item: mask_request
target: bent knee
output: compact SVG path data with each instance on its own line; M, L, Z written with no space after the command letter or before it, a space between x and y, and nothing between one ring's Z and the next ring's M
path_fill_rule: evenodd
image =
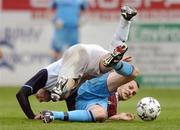
M106 112L102 112L98 114L96 118L96 121L100 122L104 122L107 118L107 113Z
M107 118L107 111L102 107L98 105L93 106L91 109L90 109L93 114L94 117L96 121L100 122L104 122Z

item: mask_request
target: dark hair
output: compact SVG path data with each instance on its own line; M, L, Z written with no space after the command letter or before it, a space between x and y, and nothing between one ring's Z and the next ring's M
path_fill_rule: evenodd
M140 87L140 85L138 81L136 80L134 80L136 83L138 87L139 89Z

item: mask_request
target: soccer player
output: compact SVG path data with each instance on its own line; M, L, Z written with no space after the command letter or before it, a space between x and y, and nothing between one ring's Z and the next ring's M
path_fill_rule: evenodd
M62 86L66 84L65 90L70 86L74 86L74 84L78 84L84 80L91 78L111 70L111 67L108 67L109 62L118 61L123 57L123 55L127 49L127 45L122 43L121 39L119 39L119 41L120 45L115 49L114 53L110 54L108 51L97 45L85 45L81 44L73 46L66 51L61 59L51 64L45 68L42 69L29 80L25 83L16 95L16 96L21 107L24 112L29 119L34 119L35 115L32 110L29 102L28 97L36 93L39 89L44 88L50 92L51 94L51 98L53 101L57 101L62 99L64 98L61 98L59 93L54 93L57 87L55 86ZM129 26L130 22L124 19L127 18L132 18L137 13L132 13L131 9L127 8L127 9L121 12L123 21L122 19L119 24L127 23ZM122 30L126 28L124 26L122 29L118 29L118 30ZM124 32L120 33L119 34L119 35L123 33ZM104 63L104 58L106 59ZM123 14L127 14L128 15L123 15ZM123 26L119 26L120 28ZM68 76L68 81L67 79Z
M133 80L139 74L139 70L134 66L126 62L120 61L116 64L111 64L109 65L115 69L115 71L114 72L110 72L96 78L89 80L82 84L78 90L76 99L75 108L77 110L65 112L51 111L43 111L42 114L43 115L42 120L46 123L48 123L55 119L56 120L71 121L88 122L97 121L102 122L106 120L108 116L107 114L108 98L113 91L114 93L117 89L117 96L119 97L123 97L125 100L133 96L136 92L138 88L138 87L137 83ZM130 88L124 93L123 93L122 88L124 84L129 86ZM125 94L123 96L120 94Z
M87 7L88 3L84 0L52 0L50 8L55 11L54 17L53 19L54 31L52 43L53 54L52 55L53 61L57 61L62 55L62 52L69 47L78 43L79 41L79 22L81 13L84 12Z
M108 119L111 120L122 120L129 121L134 119L135 118L133 114L131 113L124 113L126 112L121 113L117 113L117 106L120 101L126 101L136 94L137 93L139 88L139 84L134 80L133 80L124 85L123 85L117 89L119 90L109 96L108 99L108 104L107 111ZM39 101L40 102L46 102L50 101L50 95L48 91L44 89L40 89L35 95L36 95L36 97ZM75 90L71 96L66 99L66 102L68 110L69 111L75 110L75 105L77 93L77 89ZM35 119L42 119L43 116L42 113L35 115ZM98 111L98 113L104 112L102 111Z

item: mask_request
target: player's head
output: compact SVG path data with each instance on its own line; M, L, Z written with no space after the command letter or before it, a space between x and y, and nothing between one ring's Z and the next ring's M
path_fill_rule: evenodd
M50 92L44 89L39 89L35 95L35 96L39 102L49 102L50 100Z
M139 85L137 81L133 80L121 86L117 89L118 97L119 100L127 100L134 96L138 91L139 87Z

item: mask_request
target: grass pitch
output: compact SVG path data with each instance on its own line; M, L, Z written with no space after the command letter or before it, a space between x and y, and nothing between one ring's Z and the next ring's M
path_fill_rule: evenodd
M161 106L161 113L158 119L154 121L145 122L141 120L137 117L134 121L129 122L125 121L107 121L103 123L80 123L70 122L56 121L49 124L45 124L38 120L28 120L25 116L21 110L19 105L16 100L15 95L19 88L6 88L2 87L0 90L0 130L180 130L180 89L168 89L162 88L164 89L141 88L138 94L134 97L128 101L120 103L118 108L119 112L129 112L136 113L136 105L138 101L142 98L146 96L152 96L156 98L160 102ZM66 107L64 102L54 103L39 103L32 95L30 99L33 110L37 113L40 111L45 109L54 110L59 110L66 111Z

